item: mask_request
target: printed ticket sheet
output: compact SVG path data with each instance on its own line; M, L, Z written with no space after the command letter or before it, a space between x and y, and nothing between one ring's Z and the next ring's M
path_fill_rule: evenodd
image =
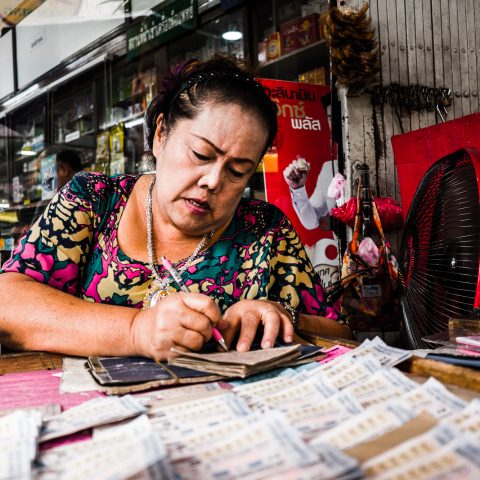
M139 435L130 435L126 438L118 439L109 436L110 446L101 449L97 448L91 449L82 454L77 454L64 462L60 478L72 480L86 480L90 479L101 480L107 480L111 479L126 480L143 472L152 471L149 476L167 480L174 479L174 475L167 457L166 449L162 441L155 432L150 431Z
M261 420L234 434L206 446L201 450L197 450L194 456L187 460L174 464L174 470L182 479L205 478L219 478L226 480L237 478L256 478L260 475L274 478L278 472L294 468L301 468L316 463L317 456L301 439L295 430L282 415L277 412L270 412L262 416Z
M304 439L308 439L325 431L345 421L347 421L364 410L356 398L347 392L339 392L339 393L322 401L311 401L307 396L303 402L297 402L297 405L290 403L285 406L279 407L289 421L300 433Z
M259 402L265 396L279 392L299 383L297 376L279 377L271 378L237 386L232 389L234 393L242 398L251 406L252 406Z
M396 401L392 401L381 405L370 407L362 413L356 415L348 420L317 436L311 442L312 445L319 443L328 443L342 450L351 448L359 444L379 437L385 433L399 427L416 416L414 410L404 403Z
M382 403L398 397L416 388L418 384L410 379L395 368L382 368L367 379L356 382L352 384L342 391L350 392L357 399L365 409L373 405Z
M423 434L415 437L381 454L370 459L362 464L362 469L369 478L375 478L385 472L395 469L402 468L405 464L416 461L420 456L428 456L442 447L460 436L460 433L448 425L440 425Z
M95 398L52 417L44 424L41 432L40 441L42 442L67 435L100 425L110 423L116 422L139 415L146 412L146 408L137 400L129 395L121 397L107 397Z
M337 393L338 391L326 375L318 375L302 382L294 384L289 387L270 394L263 397L260 402L262 406L267 408L284 407L291 404L295 405L307 398L313 403L319 402Z
M452 426L461 431L468 431L474 434L480 435L480 399L477 398L470 401L470 403L463 409L442 419L442 422Z
M170 460L174 462L193 456L197 450L203 450L205 446L227 438L231 435L240 432L251 424L261 421L261 413L253 413L251 414L237 417L212 426L198 427L194 432L187 434L176 440L166 442Z
M378 480L405 480L409 479L422 480L478 480L480 477L480 444L477 439L472 438L469 434L464 433L461 437L454 440L428 455L418 456L415 461L405 464L399 468L381 473L375 477Z
M467 404L466 402L450 392L448 389L437 380L431 377L428 381L405 394L401 397L402 401L406 402L409 406L415 410L417 414L424 412L432 416L437 419L440 419L463 409Z
M41 412L34 410L18 410L0 418L0 479L26 479L31 478L32 463L36 455L37 447L37 441L42 418Z
M159 406L149 413L152 424L165 441L171 441L180 440L183 436L194 432L199 428L216 425L232 419L252 413L252 411L242 399L231 393L228 394L200 399L167 406Z

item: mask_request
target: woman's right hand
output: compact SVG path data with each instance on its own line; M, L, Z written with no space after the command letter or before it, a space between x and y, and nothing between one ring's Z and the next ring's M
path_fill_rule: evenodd
M200 350L206 341L212 337L212 326L218 324L221 319L221 314L217 305L212 299L205 295L197 293L187 293L179 292L168 296L159 301L154 307L139 311L133 320L131 327L131 339L134 349L138 355L152 358L157 361L166 360L175 355L171 350L172 346L181 350Z

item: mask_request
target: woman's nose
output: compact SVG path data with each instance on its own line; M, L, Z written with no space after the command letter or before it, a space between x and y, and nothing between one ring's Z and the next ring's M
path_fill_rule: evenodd
M221 187L223 179L223 172L221 168L214 166L210 166L203 174L199 181L199 186L204 188L208 188L210 190L214 192L218 192Z

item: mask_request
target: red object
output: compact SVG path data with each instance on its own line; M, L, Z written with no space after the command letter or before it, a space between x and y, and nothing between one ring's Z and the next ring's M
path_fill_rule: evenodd
M294 226L303 244L309 246L315 245L320 239L333 238L333 231L320 228L309 230L303 226L294 210L288 185L283 177L283 171L299 154L312 164L305 187L309 196L314 192L318 176L324 163L331 161L330 137L330 129L326 112L321 101L322 97L330 93L330 87L278 80L259 78L267 93L277 105L279 132L275 141L277 158L275 162L270 162L268 167L264 171L266 199L281 209L288 217Z
M301 46L299 36L299 24L297 18L288 22L286 22L280 25L280 31L282 50L283 55L297 49Z
M400 230L403 225L402 209L398 203L393 198L387 198L375 197L374 200L376 204L384 231ZM331 215L353 228L354 226L356 210L356 198L352 198L340 207L332 208Z
M472 147L480 151L480 114L476 113L437 125L392 137L392 143L399 182L403 213L405 219L418 186L423 176L431 165L441 158L457 150Z

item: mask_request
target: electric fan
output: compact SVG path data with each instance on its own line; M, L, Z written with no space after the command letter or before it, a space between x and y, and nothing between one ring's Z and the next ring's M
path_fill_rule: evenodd
M406 219L401 244L399 262L405 285L402 300L406 339L410 348L428 348L429 344L422 341L423 337L447 331L449 318L471 318L473 310L480 307L480 283L479 270L480 248L480 153L474 149L461 149L439 160L429 168L417 189Z

